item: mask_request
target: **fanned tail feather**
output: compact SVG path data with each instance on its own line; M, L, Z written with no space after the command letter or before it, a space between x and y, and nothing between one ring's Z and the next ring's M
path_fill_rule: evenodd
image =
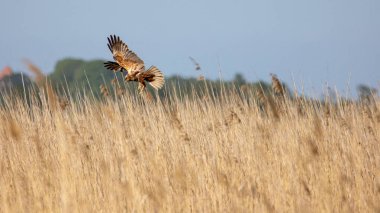
M156 67L155 66L151 66L146 72L145 74L148 76L149 76L147 80L153 88L158 89L162 88L165 82L163 73Z

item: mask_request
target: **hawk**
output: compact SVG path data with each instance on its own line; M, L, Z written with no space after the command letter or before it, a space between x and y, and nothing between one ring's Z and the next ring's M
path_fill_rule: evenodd
M138 89L140 94L145 90L146 86L146 82L149 82L151 86L157 90L161 88L164 84L164 76L162 72L156 67L152 66L147 70L145 70L145 66L143 60L140 59L133 51L129 50L128 46L121 40L119 36L114 35L110 35L107 39L108 39L108 47L113 55L113 59L116 61L108 61L104 63L104 67L115 72L119 71L122 72L126 71L127 74L124 81L135 81L139 83Z

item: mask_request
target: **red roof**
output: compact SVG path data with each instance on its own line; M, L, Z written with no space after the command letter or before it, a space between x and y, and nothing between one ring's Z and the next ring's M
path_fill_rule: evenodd
M7 76L13 75L11 74L13 73L11 68L8 66L4 67L0 72L0 80Z

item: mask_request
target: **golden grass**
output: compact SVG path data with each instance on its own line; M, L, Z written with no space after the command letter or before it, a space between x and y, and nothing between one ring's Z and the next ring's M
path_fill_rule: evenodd
M266 95L260 90L258 103L254 91L246 91L244 98L232 92L219 99L209 98L181 99L173 98L171 102L161 101L153 102L126 94L115 100L108 97L99 102L84 98L76 102L65 100L65 106L52 110L44 99L39 105L32 101L29 107L19 99L6 101L6 106L0 109L0 212L150 212L154 211L165 212L309 212L380 212L380 100L369 106L350 102L323 105L306 99L286 100L278 103L275 96Z

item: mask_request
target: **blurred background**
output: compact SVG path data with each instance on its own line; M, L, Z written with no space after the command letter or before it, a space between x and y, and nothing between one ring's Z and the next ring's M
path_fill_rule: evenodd
M37 1L17 0L2 0L0 14L0 78L10 72L26 72L27 68L21 59L27 58L39 67L47 74L60 71L57 62L70 58L84 60L111 60L112 56L107 47L107 37L111 34L119 35L145 62L146 66L157 65L167 76L178 75L186 77L196 77L202 74L208 79L217 79L221 77L226 80L234 79L237 72L247 81L270 80L269 73L274 73L290 87L295 83L299 90L303 90L311 96L318 97L328 86L354 98L357 94L356 89L359 84L364 84L374 88L380 88L380 0L314 0L310 1L296 0L283 1L277 0L237 0L233 1L221 0L193 0L129 1L75 0L59 1L41 0ZM87 73L99 74L108 72L104 69L87 69ZM189 57L194 58L201 68L197 71L194 63Z

